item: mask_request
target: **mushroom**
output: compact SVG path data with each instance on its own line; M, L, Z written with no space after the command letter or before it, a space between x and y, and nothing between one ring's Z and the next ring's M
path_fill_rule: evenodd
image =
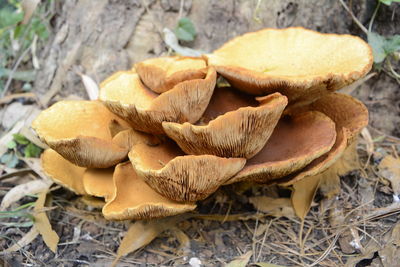
M203 79L206 74L206 61L202 58L198 58L178 56L173 56L169 57L162 57L149 59L135 64L135 69L144 85L156 93L163 93L171 89L179 83L187 80L198 79Z
M166 198L155 191L142 180L135 172L130 162L126 162L117 165L114 172L113 178L115 190L109 201L103 208L102 212L106 219L118 220L135 219L149 219L170 216L190 211L195 209L197 205L190 203L179 203Z
M169 121L182 123L187 121L192 123L198 120L204 112L211 98L216 82L216 73L214 68L208 68L207 74L204 79L193 79L179 83L170 90L164 93L159 95L146 88L142 83L138 74L132 71L128 71L118 72L100 84L100 98L113 113L117 114L130 123L133 128L148 133L159 134L163 134L162 121Z
M84 173L82 179L84 188L86 193L92 196L104 198L107 203L115 191L114 188L113 178L114 168L108 168L106 169L87 169Z
M277 123L287 103L287 98L278 93L275 93L267 96L256 98L260 105L253 107L255 100L247 98L229 88L217 88L215 91L209 106L206 111L204 117L206 121L210 118L217 117L209 121L207 125L193 125L187 122L182 124L167 122L163 122L163 127L166 134L171 138L176 141L183 151L189 154L201 155L206 154L216 155L222 157L243 157L248 159L252 157L264 147Z
M84 188L82 178L85 172L86 168L80 167L73 164L69 161L65 159L59 154L55 151L51 149L46 149L41 156L41 162L42 168L45 174L50 177L53 181L67 188L75 193L79 195L85 195L87 194Z
M168 141L156 146L150 146L143 144L134 145L129 153L129 158L137 174L141 177L155 190L162 195L170 199L177 201L187 201L191 202L204 199L214 192L226 181L242 169L245 164L246 160L242 158L223 158L211 155L201 155L197 156L191 155L185 155L172 141Z
M278 124L267 143L257 155L247 161L246 165L240 172L227 182L227 184L242 181L253 181L262 183L266 183L285 176L303 168L315 159L326 153L331 149L335 142L336 138L335 124L331 119L322 113L314 111L307 112L291 116L287 116L281 119Z
M322 112L331 118L332 118L335 123L337 132L336 142L330 151L313 161L303 169L279 180L274 181L284 186L288 186L306 177L313 176L323 172L335 163L343 154L348 146L355 142L356 138L363 128L368 125L368 110L362 102L348 95L337 93L332 93L321 98L309 105L293 111L291 112L298 112L301 110L314 110Z
M127 156L128 149L120 147L112 142L112 138L108 128L110 121L116 120L122 125L128 125L112 113L99 101L60 101L40 113L40 114L33 122L32 126L43 141L51 148L56 151L66 159L77 165L82 167L105 168L112 166L118 163Z
M245 92L256 95L262 95L279 92L288 97L290 103L309 103L323 95L343 87L364 76L371 68L373 62L372 49L368 44L357 36L321 33L298 27L283 29L265 29L255 32L248 33L230 40L217 50L207 56L209 65L214 66L218 72L236 88Z

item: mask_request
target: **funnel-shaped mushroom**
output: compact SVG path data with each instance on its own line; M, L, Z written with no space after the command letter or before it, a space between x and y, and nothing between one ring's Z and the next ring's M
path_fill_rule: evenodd
M132 146L139 143L143 143L151 145L159 144L159 140L155 136L141 132L132 129L128 129L119 132L113 137L112 142L120 147L130 150Z
M60 101L49 108L41 112L32 125L35 130L41 139L66 159L77 165L82 167L105 168L115 165L125 158L128 152L127 148L122 148L112 142L112 138L109 129L109 122L116 119L121 125L128 125L112 113L99 101Z
M187 80L198 79L203 79L206 74L206 61L202 58L197 58L177 56L171 57L162 57L149 59L135 64L135 69L144 85L145 85L153 91L157 93L162 93L171 89L179 83Z
M136 174L130 162L126 162L117 165L113 176L115 191L109 202L103 207L103 214L106 219L118 220L147 219L170 216L194 210L197 205L189 203L179 203L166 198L159 194L150 187L138 176Z
M59 154L55 151L51 149L47 149L42 153L41 158L41 162L44 173L49 176L52 180L61 185L69 189L75 193L81 195L85 195L86 193L83 184L82 178L86 169L73 164L69 161L65 159Z
M182 123L187 121L192 123L198 120L204 112L211 98L216 82L216 73L214 68L208 68L207 74L204 79L195 79L182 82L176 85L170 90L160 95L153 92L143 85L137 73L130 71L118 72L106 80L101 85L100 94L99 98L104 102L111 111L117 114L130 123L134 129L149 133L159 134L163 132L161 122L166 121L177 122Z
M157 146L148 146L144 144L135 145L129 153L129 157L136 172L140 176L155 190L168 198L178 201L187 201L191 202L203 199L218 189L218 187L242 169L246 161L244 158L223 158L211 155L201 155L197 156L189 155L184 156L183 152L173 142L166 142Z
M93 196L100 197L104 198L106 202L110 200L114 192L114 188L113 177L114 168L108 168L106 169L87 169L83 175L82 179L84 188L87 194Z
M245 34L230 40L212 54L207 56L209 65L216 67L217 71L235 87L240 90L251 94L262 95L279 92L287 96L290 103L297 102L309 102L329 92L340 89L365 75L371 68L373 61L372 51L369 45L361 39L350 35L324 34L298 27L283 29L267 29Z
M326 153L331 149L335 142L336 138L335 124L330 118L319 112L311 111L289 117L285 117L280 120L271 137L261 151L255 156L248 160L246 166L237 175L227 182L228 184L240 181L252 181L264 183L280 178L303 168L315 159Z
M236 107L245 102L245 98L241 98L241 94L238 94L227 88L217 88L213 96L210 104L205 113L205 117L215 117L215 115L224 114L210 121L205 125L193 125L189 123L180 124L176 123L164 122L163 127L167 135L176 141L183 151L189 154L201 155L206 154L216 155L222 157L238 157L251 158L262 149L271 135L287 103L287 98L278 93L258 98L259 106L256 107L250 106L251 102L246 105L235 110L224 113L228 109Z
M348 95L337 93L333 93L321 98L309 105L293 111L295 113L300 112L300 110L314 110L322 112L331 118L332 118L336 125L337 135L335 144L329 152L314 160L308 165L297 173L295 173L276 181L276 182L285 186L288 186L306 177L313 176L318 174L324 171L334 164L342 155L347 147L352 143L361 131L368 123L368 111L364 104L358 100Z

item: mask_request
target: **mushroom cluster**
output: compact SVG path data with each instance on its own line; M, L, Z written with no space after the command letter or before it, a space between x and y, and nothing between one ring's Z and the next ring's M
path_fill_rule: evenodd
M315 175L325 170L335 162L368 122L368 111L361 102L348 95L334 92L364 76L370 69L373 61L370 47L360 38L348 35L324 34L301 28L266 29L234 38L212 53L199 58L176 56L154 58L135 64L131 70L117 72L101 83L98 101L60 101L42 112L32 124L38 135L50 148L42 154L42 164L44 172L57 183L68 188L77 194L104 198L105 204L102 211L106 219L145 219L174 215L195 209L197 201L205 199L223 185L244 181L270 184L275 183L290 185L305 177ZM218 75L229 83L216 83Z

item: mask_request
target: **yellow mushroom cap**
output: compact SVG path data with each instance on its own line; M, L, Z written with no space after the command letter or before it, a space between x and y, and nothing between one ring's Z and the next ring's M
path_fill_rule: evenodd
M109 202L104 206L102 212L106 219L118 220L147 219L170 216L190 211L196 208L196 204L186 203L181 203L173 201L164 197L155 191L145 183L143 179L138 176L134 170L130 162L126 162L117 165L113 176L115 191Z
M140 144L133 146L129 154L129 158L138 175L140 176L155 190L166 197L178 201L187 201L191 202L203 199L207 197L214 192L226 181L242 169L246 161L244 158L223 158L211 155L184 155L182 151L172 142L168 141L156 146L148 146L144 144Z
M169 57L164 57L152 58L135 64L135 69L144 85L156 93L162 93L171 89L179 83L187 80L198 79L203 79L206 74L206 61L202 58L198 58L178 56L173 56Z
M214 68L208 68L207 74L204 79L194 79L182 82L176 85L170 90L160 95L153 92L143 85L137 73L130 71L119 72L113 75L101 84L100 94L99 99L105 103L110 110L124 119L131 124L133 129L149 133L158 134L163 133L162 124L163 121L179 122L194 122L198 120L204 112L211 98L216 82L216 73Z
M215 67L220 74L238 89L251 94L263 95L275 92L280 92L288 97L289 103L298 102L311 102L322 95L339 89L364 76L371 68L373 61L372 50L368 44L358 37L349 35L329 34L320 33L299 27L281 29L265 29L255 32L248 33L230 40L217 50L207 56L209 65Z
M112 196L115 190L114 187L113 178L114 168L108 168L106 169L87 169L84 173L82 179L84 188L87 194L92 195L90 196L100 197L104 198L107 203Z
M271 137L262 150L255 156L247 161L246 166L237 175L226 183L232 183L240 181L253 181L263 183L286 176L303 168L315 159L326 153L331 149L335 142L336 138L335 123L328 117L320 112L310 111L289 117L285 117L280 120Z
M83 184L82 178L86 169L87 168L80 167L73 164L69 161L65 159L59 154L55 151L51 149L46 149L41 156L41 162L44 173L50 177L53 181L69 189L75 193L81 195L85 195L86 193Z
M112 113L99 101L60 101L40 113L38 117L33 121L32 126L42 140L66 159L77 165L82 167L105 168L112 166L116 164L126 157L128 150L120 147L112 143L112 137L108 128L110 121L117 120L120 124L127 125L125 122Z
M257 98L259 105L255 107L246 105L235 110L230 111L215 118L206 125L193 125L189 123L177 124L179 123L164 122L163 127L166 134L175 141L185 153L198 155L209 154L224 157L238 157L251 158L262 149L270 137L287 103L287 98L278 93L276 93L263 97ZM244 101L241 96L228 88L216 88L211 102L204 115L219 113L215 110L223 109L223 111L230 107L235 108ZM225 96L229 96L230 103L226 105Z

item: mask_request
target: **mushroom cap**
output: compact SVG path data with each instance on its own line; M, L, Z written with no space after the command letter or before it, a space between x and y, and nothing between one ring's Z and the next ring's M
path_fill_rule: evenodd
M131 129L129 129L121 131L114 136L112 140L114 144L118 145L120 147L130 150L132 146L139 143L152 144L157 144L160 142L159 141L155 136L145 133Z
M173 56L169 57L164 57L152 58L135 64L135 69L144 85L156 93L162 93L171 89L179 83L188 80L197 79L201 79L205 78L207 65L204 59L200 58L177 56Z
M157 146L148 146L144 144L140 144L133 146L129 154L129 158L138 175L141 177L155 190L166 197L178 201L187 201L191 202L203 199L207 197L214 192L226 181L242 169L245 164L246 160L242 158L223 158L211 155L201 155L197 156L191 155L184 155L182 151L173 142L167 141Z
M251 158L263 148L271 135L287 103L287 98L278 93L275 93L264 97L257 98L259 105L258 107L248 106L242 107L219 116L213 120L209 121L207 125L193 125L189 123L185 123L181 124L168 122L163 122L163 127L166 134L171 138L176 141L183 151L189 154L201 155L206 154L216 155L222 157L238 157ZM224 106L226 102L225 94L232 102L223 108L236 107L236 103L241 103L245 101L239 95L233 98L234 93L225 87L216 89L210 105L206 111L206 115L219 112L217 110Z
M112 113L99 101L60 101L40 113L38 117L33 121L32 126L42 140L66 159L77 165L82 167L105 168L112 166L116 164L126 157L128 150L120 147L112 143L112 138L109 129L109 122L116 119L121 125L128 125L124 121Z
M117 114L130 123L133 128L148 133L159 134L163 134L162 122L167 121L183 123L187 121L192 123L198 120L204 112L209 102L215 87L216 79L216 73L214 68L208 68L207 74L204 79L194 79L182 82L176 85L170 90L160 95L153 92L145 87L140 80L138 74L132 71L117 72L101 84L100 94L99 99L104 102L111 111Z
M336 138L335 124L331 119L322 113L315 111L311 111L300 114L282 118L275 129L267 143L257 155L247 161L246 166L235 176L226 183L228 184L241 181L252 181L264 183L283 177L303 168L315 159L326 153L331 149L335 142Z
M303 169L298 172L276 181L278 183L284 186L288 186L304 178L316 175L324 171L334 164L343 154L347 147L354 142L356 138L363 128L368 125L368 110L362 102L348 95L337 93L332 93L321 98L311 104L292 111L291 112L295 113L306 110L314 110L322 112L331 118L335 122L337 133L336 142L330 151L313 161Z
M161 195L148 186L144 180L137 175L130 162L126 162L117 165L115 169L113 177L115 190L110 200L103 208L103 214L106 219L116 220L149 219L170 216L190 211L196 208L196 205L191 203L179 203L166 198Z
M59 154L55 151L51 149L46 149L41 156L41 163L44 173L51 178L54 182L63 186L67 188L75 193L79 195L85 195L87 194L84 188L82 178L86 169L87 168L80 167L73 164L69 161L65 159Z
M104 198L106 202L109 201L114 192L114 188L113 177L114 168L109 168L105 169L87 169L84 173L82 179L84 188L87 194L92 195L90 196L100 197Z
M250 94L263 95L278 91L287 96L290 103L297 102L310 102L324 94L341 88L364 76L371 68L373 61L372 50L370 46L359 37L348 35L330 34L320 33L299 27L282 29L265 29L255 32L248 33L230 40L217 50L207 56L209 66L215 66L216 70L236 88Z

